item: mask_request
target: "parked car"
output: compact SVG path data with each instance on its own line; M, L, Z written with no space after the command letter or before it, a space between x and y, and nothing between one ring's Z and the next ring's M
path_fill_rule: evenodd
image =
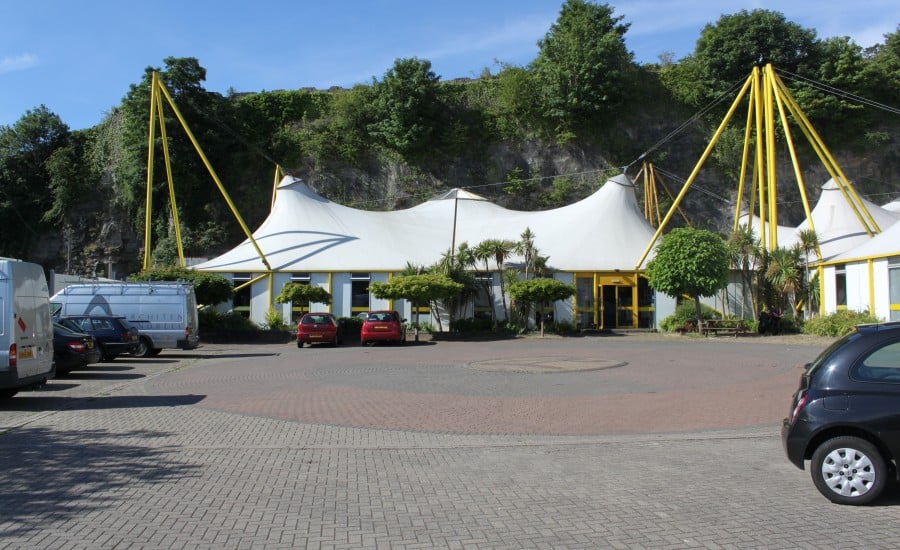
M57 322L75 331L92 335L96 340L100 349L102 361L111 361L120 355L134 352L139 344L139 331L123 317L99 315L76 315L55 318Z
M74 331L58 322L53 322L54 336L53 340L54 348L54 363L57 375L66 374L72 371L100 361L101 357L101 352L94 337L88 334Z
M400 345L404 344L406 333L406 319L403 319L397 311L373 311L367 312L362 325L360 335L361 345L368 345L378 341L393 343Z
M802 470L809 459L813 484L825 497L835 503L860 505L869 503L878 498L891 479L897 480L897 460L900 455L900 322L858 325L853 332L835 342L806 367L791 405L791 416L783 420L782 441L788 459Z
M298 323L297 332L297 347L302 348L304 344L325 343L336 346L343 342L340 328L337 320L331 313L319 312L314 313L307 313L303 315Z

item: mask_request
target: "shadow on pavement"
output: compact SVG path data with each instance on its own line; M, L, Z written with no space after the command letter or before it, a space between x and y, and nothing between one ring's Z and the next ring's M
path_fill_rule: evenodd
M165 407L192 405L203 400L207 396L201 395L122 396L52 397L30 395L26 392L18 394L15 398L0 402L0 409L8 411L82 410L92 409L97 410L124 408Z
M4 529L0 530L0 537L22 536L47 527L48 517L64 523L70 518L121 506L120 500L130 498L128 488L140 485L169 483L173 480L201 475L200 467L177 460L178 449L170 446L154 448L154 440L165 438L171 434L152 431L138 431L116 434L101 430L60 431L41 427L25 427L0 436L0 453L4 466L0 471L0 500L3 504Z

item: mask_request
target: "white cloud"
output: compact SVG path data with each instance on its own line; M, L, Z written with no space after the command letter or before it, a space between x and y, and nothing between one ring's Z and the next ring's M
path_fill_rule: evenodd
M499 52L511 50L518 51L527 50L529 54L537 49L536 44L539 38L543 38L554 21L543 17L527 17L522 19L506 22L499 26L476 34L464 34L432 47L421 55L425 58L433 60L485 52Z
M21 54L17 56L6 56L0 59L0 74L12 72L27 69L36 65L38 60L36 56L32 54Z

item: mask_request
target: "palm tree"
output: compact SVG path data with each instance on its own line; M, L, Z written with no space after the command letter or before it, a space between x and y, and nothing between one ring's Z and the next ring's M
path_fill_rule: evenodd
M474 254L477 259L483 262L486 273L491 274L489 262L494 260L499 275L500 287L505 319L509 319L506 297L504 274L504 262L512 253L516 244L509 240L487 239L475 247ZM493 291L493 285L491 281L491 284L486 285L491 301L492 320L496 323L495 301Z
M534 234L528 226L520 236L521 240L515 245L515 252L523 256L525 272L525 279L529 279L529 271L533 272L535 267L534 263L539 251L534 244Z
M808 311L817 311L813 304L818 304L819 293L818 295L817 273L810 275L809 266L813 257L817 261L821 259L818 235L812 229L806 229L798 232L798 242L795 246L799 249L798 253L799 257L798 269L802 270L803 278L803 283L799 297L797 307L802 309L804 305L808 306Z
M787 302L792 311L796 311L797 298L802 295L805 281L805 275L802 248L799 244L790 248L778 247L770 252L764 275L766 279L772 286L778 296L781 307Z
M731 258L732 265L740 272L743 285L749 291L753 319L757 316L756 306L757 302L756 289L754 281L758 259L760 255L760 244L749 224L739 226L737 230L733 231L729 237L727 243ZM744 302L742 295L742 307Z
M474 250L464 241L459 246L457 251L449 250L443 254L441 258L431 271L442 274L463 285L463 289L460 294L447 300L445 304L451 323L462 309L477 292L477 284L470 271L477 263Z

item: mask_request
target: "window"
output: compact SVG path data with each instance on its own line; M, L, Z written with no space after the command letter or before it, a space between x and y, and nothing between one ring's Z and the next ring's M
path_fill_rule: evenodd
M858 380L864 381L881 382L900 383L900 341L883 346L870 354L858 364L854 368L851 372L851 377Z
M311 281L310 273L306 272L304 273L292 273L290 279L290 283L309 285ZM309 308L307 304L299 303L293 303L292 301L291 306L292 318L296 319L302 316L303 313L309 312Z
M480 319L492 319L493 311L490 291L488 290L493 284L493 278L491 274L485 275L476 275L475 279L478 286L478 290L474 302L474 317Z
M846 309L847 303L847 292L846 269L845 265L840 265L836 267L835 275L836 295L836 303L837 309Z
M643 276L638 276L638 302L639 306L638 323L638 328L653 328L655 313L655 297L653 289L649 286L648 279Z
M370 273L351 273L351 308L354 313L368 310L370 306L370 298L368 289L370 280Z
M576 277L576 321L578 328L593 328L595 323L594 298L594 279L592 275L589 277Z
M233 295L232 309L245 317L249 318L250 314L251 292L251 285L247 285L239 290L236 290ZM243 273L235 273L232 277L233 288L236 288L247 283L251 280L251 275Z

